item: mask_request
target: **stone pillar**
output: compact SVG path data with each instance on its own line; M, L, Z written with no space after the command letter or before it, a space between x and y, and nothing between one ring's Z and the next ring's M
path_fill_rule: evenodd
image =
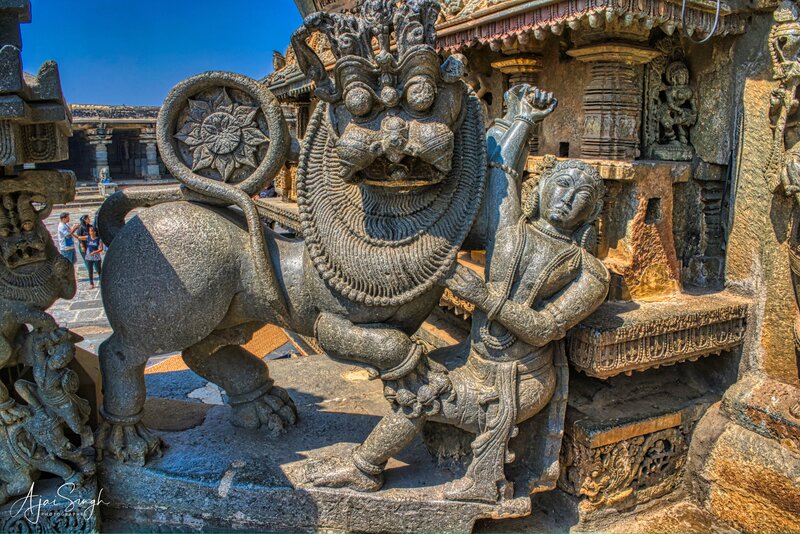
M528 84L532 86L536 86L538 82L538 74L542 69L542 62L540 57L535 55L519 55L514 57L498 60L491 63L492 67L506 75L508 78L508 88L518 85L523 84ZM538 123L534 128L534 132L530 140L530 155L538 155L539 129Z
M145 129L140 132L140 141L145 144L146 152L146 167L145 178L148 180L156 180L160 178L160 169L158 161L158 156L156 142L156 135L154 129Z
M87 137L89 144L94 146L95 150L95 167L93 175L94 179L99 181L101 175L105 172L110 177L110 172L108 164L108 145L110 145L112 140L112 130L101 126L88 132Z
M620 42L592 44L571 49L566 52L577 60L591 64L592 78L585 90L583 100L585 118L581 152L583 157L610 159L636 159L640 154L640 134L642 123L643 65L657 57L660 52L638 44Z
M308 124L309 118L309 102L300 102L295 104L296 110L296 125L297 139L302 139L305 135L306 128Z

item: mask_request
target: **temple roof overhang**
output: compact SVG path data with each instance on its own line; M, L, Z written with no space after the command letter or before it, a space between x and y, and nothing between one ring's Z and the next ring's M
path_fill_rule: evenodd
M69 106L72 112L73 122L76 126L81 125L101 124L114 125L136 124L155 125L160 108L156 106L99 105L85 104L73 104Z
M621 21L624 26L640 25L648 29L659 27L669 35L680 29L691 35L703 37L713 31L714 36L744 33L746 18L736 10L736 6L724 2L720 3L720 15L716 25L716 2L712 0L687 0L683 21L681 15L682 3L676 0L510 0L499 2L488 0L475 0L467 2L443 3L443 19L437 24L438 46L443 49L452 50L484 44L501 43L505 41L517 39L523 42L532 37L543 41L550 34L561 35L565 29L578 30L584 27L599 28L606 22Z
M609 24L622 33L629 31L646 37L652 29L659 28L669 35L679 30L697 39L703 38L712 33L716 37L743 33L746 29L747 16L755 8L741 0L720 0L718 17L716 0L686 0L685 11L682 16L683 0L440 0L442 11L437 27L437 46L441 51L454 52L472 47L488 45L494 52L518 45L526 46L531 40L546 40L551 34L560 35L567 29L577 34L602 32ZM313 91L313 84L300 71L289 46L283 65L276 65L275 71L261 81L280 99L284 100L302 97ZM303 17L315 10L338 11L355 9L362 2L355 0L295 0ZM335 61L321 54L331 52L324 42L310 43L329 69Z

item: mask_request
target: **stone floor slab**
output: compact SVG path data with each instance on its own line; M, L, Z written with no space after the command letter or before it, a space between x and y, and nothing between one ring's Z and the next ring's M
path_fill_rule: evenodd
M308 487L305 483L305 465L309 459L347 454L350 448L362 440L389 409L379 382L366 380L364 369L339 363L322 356L270 361L271 374L279 384L287 385L299 411L300 423L283 435L272 437L266 431L241 429L230 425L228 406L192 407L192 426L200 416L203 423L181 432L158 432L168 446L162 456L141 467L106 459L101 472L101 487L107 488L107 499L113 503L103 510L104 527L116 531L133 531L146 525L150 528L204 530L315 531L328 529L367 532L400 531L469 531L477 518L522 516L530 510L530 499L510 499L500 506L448 501L442 498L443 484L462 475L461 467L439 467L419 440L387 466L385 489L369 494L350 491ZM190 410L170 402L147 402L147 420L174 420L176 410ZM164 373L164 379L182 373ZM149 386L155 376L147 375ZM164 392L176 389L153 388Z

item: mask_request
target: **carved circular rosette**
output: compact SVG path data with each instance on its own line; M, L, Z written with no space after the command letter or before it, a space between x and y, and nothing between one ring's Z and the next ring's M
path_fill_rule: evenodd
M257 194L278 172L284 163L290 143L290 138L279 102L271 93L255 80L238 74L225 72L207 72L186 79L174 87L165 99L158 116L156 134L158 147L165 164L174 177L194 191L216 197L214 182L233 185L250 196Z

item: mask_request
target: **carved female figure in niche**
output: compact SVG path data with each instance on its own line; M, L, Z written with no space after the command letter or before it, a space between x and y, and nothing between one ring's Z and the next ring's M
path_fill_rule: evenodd
M664 100L660 106L659 117L663 130L661 144L667 144L677 140L680 144L689 145L689 128L697 121L697 112L693 97L693 91L689 86L689 72L687 66L678 60L668 66L665 73L667 84L664 90Z
M457 346L436 350L429 355L433 370L456 353L466 356L466 363L448 372L450 387L441 393L435 408L427 412L408 409L431 402L425 397L412 404L402 397L427 395L426 385L415 389L410 383L386 382L385 393L396 411L382 420L362 445L354 449L351 457L337 457L308 465L309 478L315 485L343 487L373 492L382 486L384 468L388 459L410 444L428 420L452 425L477 434L472 444L473 458L464 477L447 486L446 499L491 502L510 494L511 488L505 477L504 464L514 460L507 446L519 423L530 418L547 406L558 386L554 359L563 358L565 333L600 305L608 292L609 274L601 262L590 253L594 239L593 223L601 209L604 186L595 168L578 161L551 162L523 208L519 199L518 171L503 164L500 156L492 166L488 198L505 198L496 208L495 229L487 247L487 282L466 267L458 266L446 285L459 297L476 304L470 338Z

